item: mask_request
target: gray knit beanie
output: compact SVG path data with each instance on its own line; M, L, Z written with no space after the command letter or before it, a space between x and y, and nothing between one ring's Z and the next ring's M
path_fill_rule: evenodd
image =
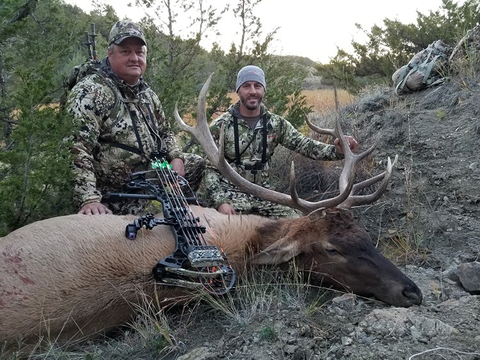
M262 69L253 65L249 65L242 68L239 72L237 76L236 87L236 93L242 84L249 81L254 81L260 83L266 91L266 84L265 77L264 73Z

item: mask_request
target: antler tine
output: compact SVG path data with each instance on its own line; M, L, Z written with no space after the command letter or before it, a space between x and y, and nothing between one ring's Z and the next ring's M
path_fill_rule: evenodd
M384 179L385 174L387 174L387 170L383 172L371 178L365 180L361 182L354 185L351 194L352 192L352 196L362 189L374 184ZM393 162L392 163L392 167L395 166L398 160L398 154L396 154ZM387 165L387 169L389 168L388 163ZM390 160L390 158L387 159Z
M341 208L350 208L354 206L366 205L372 203L377 200L382 196L386 189L390 180L392 174L393 168L396 164L398 159L398 153L392 162L389 156L385 171L372 178L366 180L356 184L352 190L352 193L356 193L359 190L383 180L379 186L374 193L367 195L353 195L349 196L347 200L341 204Z
M336 127L336 131L345 157L345 161L344 165L339 181L339 186L340 192L346 191L347 188L349 192L351 192L353 185L355 177L355 173L354 169L357 164L366 157L373 152L377 144L374 144L364 152L358 154L354 154L351 150L348 142L345 137L341 128L340 120L337 120Z
M334 129L322 128L315 125L310 121L309 116L306 117L306 121L308 126L314 131L318 133L332 136L335 138L339 138L342 149L344 149L345 159L345 163L343 168L341 174L339 181L340 195L334 198L335 200L340 202L344 200L348 197L348 193L353 185L354 179L354 167L357 161L354 161L354 157L344 136L341 127L341 122L339 116L337 115Z
M178 112L178 102L175 103L174 117L177 122L178 126L183 130L192 134L199 132L194 130L199 128L202 126L208 126L207 122L206 109L206 96L214 73L212 72L204 84L199 95L197 109L197 118L196 122L197 124L195 128L192 127L186 124L181 117Z
M301 200L298 195L298 193L296 189L296 186L295 169L293 160L291 164L290 175L290 194L293 202L297 203L298 205Z
M340 175L339 184L339 195L330 199L326 199L316 202L308 202L308 207L311 211L322 208L339 206L348 200L354 186L355 174L355 165L367 156L375 149L375 144L365 151L359 154L354 154L351 150L349 144L344 135L341 126L341 122L339 117L336 118L335 130L325 129L320 129L328 131L329 134L334 134L339 138L340 144L344 152L345 157L342 171Z
M318 209L338 206L348 199L353 187L355 178L355 165L373 151L375 146L373 146L361 154L353 154L349 146L349 144L342 131L340 118L337 117L335 126L335 130L330 130L338 137L345 156L343 168L339 180L339 194L335 197L318 201L319 202L309 202L309 207L312 211Z
M178 108L177 103L175 104L174 117L179 127L183 130L193 135L205 151L207 155L218 153L218 149L208 127L206 111L206 98L213 74L211 73L201 90L198 98L197 115L196 126L192 127L186 124L178 113ZM209 158L210 160L216 167L218 161L215 157Z
M332 137L336 138L338 137L336 132L335 129L321 128L313 124L310 120L309 116L306 116L306 122L310 129L317 133L327 135L334 136Z
M345 157L346 159L344 169L340 178L340 191L342 192L349 187L348 184L354 181L354 171L347 171L349 169L371 153L374 149L375 145L371 146L368 150L360 154L355 155L351 151L348 143L344 137L343 132L341 128L341 122L339 117L337 117L334 129L322 128L314 125L310 120L308 115L306 118L307 125L314 131L318 133L332 136L335 138L339 138L342 149L344 149ZM347 151L348 153L348 159L347 156Z

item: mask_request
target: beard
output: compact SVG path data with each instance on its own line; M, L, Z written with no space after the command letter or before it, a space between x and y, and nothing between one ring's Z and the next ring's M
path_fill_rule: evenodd
M255 110L259 108L263 98L262 96L250 96L246 97L240 95L239 97L240 101L243 105L243 106L249 110Z

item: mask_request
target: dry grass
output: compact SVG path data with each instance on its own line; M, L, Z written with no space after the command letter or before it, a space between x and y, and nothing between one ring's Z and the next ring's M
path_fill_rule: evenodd
M313 106L314 112L322 114L334 112L335 110L334 92L333 89L318 89L314 90L303 90L302 93L307 99L307 105ZM354 99L354 96L346 91L339 89L337 93L340 106L344 106L352 103Z
M328 302L334 292L330 290L311 285L308 278L308 274L301 272L297 267L295 262L291 262L288 269L281 271L269 268L259 268L253 273L248 272L238 281L234 292L230 292L221 298L205 293L203 300L219 313L238 324L248 324L256 321L260 316L272 316L285 307L298 309L301 316L305 319L316 312ZM264 329L267 334L268 329Z

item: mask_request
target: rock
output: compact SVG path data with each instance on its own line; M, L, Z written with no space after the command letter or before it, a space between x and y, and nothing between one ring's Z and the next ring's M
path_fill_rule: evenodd
M472 262L470 263L465 263L460 265L454 272L457 277L458 277L459 281L466 291L472 294L480 294L480 262Z
M389 308L387 309L376 309L366 316L359 324L359 328L367 333L382 336L406 336L410 335L417 339L425 337L430 338L437 336L447 336L458 333L458 330L436 318L432 318L417 314L409 309L401 308Z
M218 359L218 355L214 353L212 353L212 349L207 347L198 347L183 355L179 357L178 356L178 360L214 360Z

